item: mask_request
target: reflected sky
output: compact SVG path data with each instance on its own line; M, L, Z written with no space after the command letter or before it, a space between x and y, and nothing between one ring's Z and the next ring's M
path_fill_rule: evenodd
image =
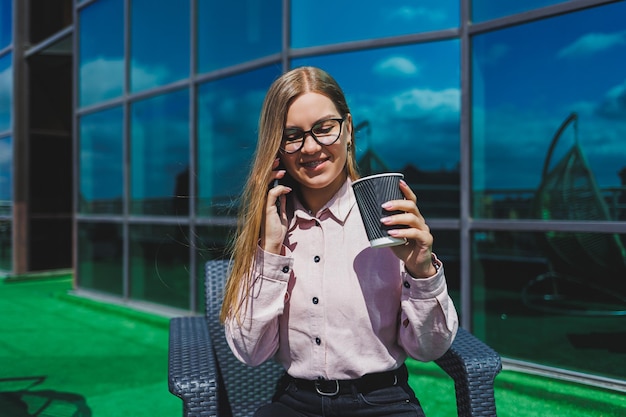
M542 167L552 138L563 121L574 111L579 115L578 138L598 183L602 187L619 184L618 170L626 166L626 38L626 26L623 18L626 14L626 3L623 2L512 28L476 37L474 44L473 92L474 152L474 185L476 189L511 188L535 188L539 184ZM571 129L565 132L554 155L554 160L558 160L573 143L575 132Z
M189 58L190 48L190 14L188 1L174 2L156 2L152 0L132 0L131 5L131 43L130 47L131 59L130 90L134 92L156 87L187 78L190 72L190 62Z
M534 9L568 1L569 0L535 0L513 1L491 0L471 0L472 10L472 22L480 22Z
M12 38L12 0L0 0L0 50L7 46L11 44Z
M153 210L143 205L152 201L160 201L164 204L178 194L177 189L177 180L180 175L184 176L189 168L189 90L181 90L176 92L158 96L133 103L131 107L131 198L135 208L142 212L149 212ZM171 206L155 207L153 214L171 214Z
M93 202L99 200L121 200L123 196L123 111L121 106L80 117L80 201Z
M198 195L201 200L199 210L207 209L213 197L219 199L218 204L228 202L222 198L228 196L237 196L244 185L250 161L256 147L259 117L264 96L270 85L280 74L280 66L275 65L244 74L200 85L198 91Z
M198 63L198 72L202 73L240 63L280 52L282 44L282 14L276 11L281 11L281 0L231 0L227 2L218 2L211 0L198 0L197 9L198 31L197 39ZM228 38L228 42L223 41Z
M100 0L80 10L79 23L80 32L79 41L79 94L80 106L85 106L121 96L123 92L124 76L124 51L123 0Z
M358 135L356 146L358 160L367 150L373 150L390 169L401 169L410 164L425 170L455 169L459 162L460 81L459 52L459 42L449 41L372 50L367 51L293 60L293 66L310 65L317 66L329 72L343 88L353 115L355 126L368 121L370 128L366 134Z
M295 48L410 34L457 27L459 23L459 2L450 0L398 0L391 2L371 1L365 3L359 0L336 1L332 0L301 0L291 2L291 45Z
M13 85L12 66L12 54L8 53L0 58L0 132L6 131L11 129L11 120L12 98Z
M12 181L13 155L12 137L7 137L0 139L0 201L3 206L5 201L12 201L13 196L12 195L13 186Z

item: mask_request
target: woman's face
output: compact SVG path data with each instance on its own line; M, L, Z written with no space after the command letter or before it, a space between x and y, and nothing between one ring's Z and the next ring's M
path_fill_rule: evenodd
M287 171L302 187L301 191L306 193L306 189L312 189L319 190L328 188L332 194L338 190L346 179L347 144L351 139L351 117L348 113L342 125L339 139L331 145L320 145L308 132L304 138L304 142L301 149L291 154L281 153L281 159ZM298 97L289 107L287 115L285 129L299 129L306 132L321 121L342 117L333 102L327 97L317 93L309 92Z

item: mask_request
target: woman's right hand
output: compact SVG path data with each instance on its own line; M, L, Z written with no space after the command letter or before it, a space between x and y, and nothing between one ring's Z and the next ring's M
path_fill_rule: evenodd
M288 223L286 211L286 195L293 190L291 188L280 184L274 186L275 182L283 178L286 174L286 170L276 170L281 162L277 157L273 163L271 180L267 196L263 222L263 226L261 230L260 242L262 249L268 252L276 254L280 254L285 236L287 231Z

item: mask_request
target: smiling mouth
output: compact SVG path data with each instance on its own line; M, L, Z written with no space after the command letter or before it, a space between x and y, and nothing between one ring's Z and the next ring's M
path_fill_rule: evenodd
M315 168L320 165L326 161L326 159L322 159L324 160L318 160L301 163L302 166L306 168Z

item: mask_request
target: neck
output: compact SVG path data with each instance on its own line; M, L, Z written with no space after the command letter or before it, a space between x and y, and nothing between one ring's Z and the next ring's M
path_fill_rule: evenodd
M300 195L302 204L312 213L315 214L333 197L342 186L347 179L347 175L345 172L340 175L330 184L322 188L311 188L300 186Z

